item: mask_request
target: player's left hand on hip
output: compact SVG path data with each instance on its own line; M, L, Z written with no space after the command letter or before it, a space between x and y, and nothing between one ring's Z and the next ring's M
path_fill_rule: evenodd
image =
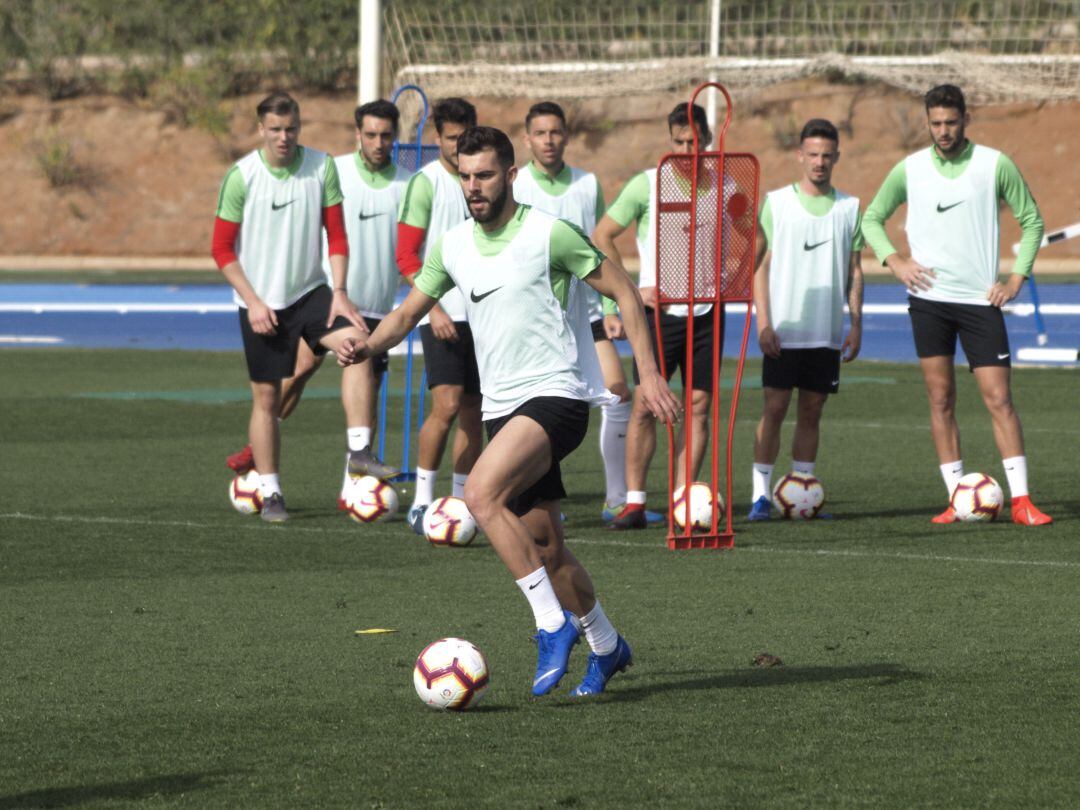
M1010 301L1015 298L1019 291L1019 285L1007 284L996 282L991 288L986 297L992 305L999 308Z

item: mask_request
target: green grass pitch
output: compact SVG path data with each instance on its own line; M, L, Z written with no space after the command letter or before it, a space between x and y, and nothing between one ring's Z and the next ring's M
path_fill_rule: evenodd
M528 606L482 537L466 550L431 548L398 519L375 527L354 525L334 510L345 442L340 406L331 396L312 396L285 425L282 476L293 521L277 528L231 511L223 457L242 443L247 417L243 362L238 354L5 349L0 369L0 807L353 807L1077 806L1080 802L1080 654L1077 647L1080 559L1075 372L1018 369L1013 387L1025 426L1035 500L1059 522L1043 531L999 524L934 527L927 520L945 505L916 367L856 362L826 412L819 468L836 521L747 525L749 451L761 394L747 388L737 429L735 550L668 552L658 531L613 535L599 526L603 474L593 431L567 463L569 543L593 573L604 607L634 648L636 664L597 699L576 702L565 695L582 675L587 651L579 646L558 693L536 700L528 694L535 657ZM460 715L432 711L417 701L410 677L414 657L431 639L463 635L486 652L493 684L477 709ZM966 467L1003 477L987 419L969 374L958 374ZM782 668L754 669L750 661L763 650L783 658ZM339 372L326 368L312 386L332 393ZM397 629L393 635L356 636L370 626ZM650 488L664 486L657 463Z

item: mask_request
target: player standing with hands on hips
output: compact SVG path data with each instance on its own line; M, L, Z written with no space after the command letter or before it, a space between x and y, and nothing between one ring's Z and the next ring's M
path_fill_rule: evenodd
M771 476L779 450L780 434L794 388L798 388L797 418L792 447L792 468L795 473L813 476L818 448L820 420L827 398L839 390L841 361L852 362L860 351L863 283L859 251L863 248L858 199L834 188L830 179L840 156L838 130L829 120L811 119L802 129L797 156L803 175L797 182L768 193L759 217L761 235L754 287L754 296L759 344L764 356L762 374L764 409L755 434L751 521L769 520L771 509ZM850 329L845 337L843 333L845 295L850 310Z
M963 475L959 430L955 414L956 391L954 357L958 336L992 421L994 437L1002 456L1010 493L1012 522L1025 525L1047 525L1053 520L1033 505L1028 493L1027 466L1021 423L1011 397L1010 349L1001 307L1016 297L1032 268L1043 233L1043 217L1014 161L999 151L970 142L965 135L970 119L961 89L948 84L932 88L924 98L932 146L906 158L893 168L864 215L864 236L883 264L907 287L913 334L929 399L931 432L949 495ZM1005 200L1022 229L1021 249L1008 280L998 282L999 260L998 200ZM884 223L905 201L908 205L906 228L911 256L898 253L885 234ZM951 506L932 519L934 523L951 523L958 520Z
M463 292L476 346L488 441L464 486L466 503L529 602L536 623L539 654L532 694L544 695L556 686L567 670L570 653L579 636L578 621L592 650L584 679L571 693L578 696L602 692L611 676L632 663L631 649L601 609L589 574L564 543L559 500L566 496L558 463L580 444L587 431L590 401L607 396L601 380L587 379L578 365L579 348L565 311L571 280L576 277L617 302L638 363L641 380L638 391L651 411L664 420L676 420L680 409L653 361L641 298L627 274L607 260L574 225L516 202L511 191L516 175L513 144L503 132L489 127L467 129L458 140L458 170L472 218L446 232L428 255L406 300L367 338L348 342L338 357L343 364L362 361L399 343L444 294L456 288Z

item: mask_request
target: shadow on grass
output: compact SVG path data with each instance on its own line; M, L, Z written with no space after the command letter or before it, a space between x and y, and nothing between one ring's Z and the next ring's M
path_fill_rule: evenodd
M780 667L765 669L730 670L700 677L666 680L640 684L631 682L609 693L611 700L620 701L641 700L662 692L686 690L703 690L787 686L820 683L831 683L850 680L874 680L876 686L891 686L905 681L920 680L932 677L895 664L882 663L839 666L793 667Z
M66 807L117 800L141 800L153 797L188 793L212 788L227 775L224 771L203 773L187 773L166 775L124 782L51 788L4 796L0 796L0 810L10 810L16 808L53 808Z

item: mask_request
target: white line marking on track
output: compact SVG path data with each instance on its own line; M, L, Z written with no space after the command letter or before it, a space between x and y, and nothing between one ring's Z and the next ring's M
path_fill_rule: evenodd
M894 552L850 551L826 549L777 549L736 546L734 552L823 557L845 557L941 563L945 562L1057 568L1080 568L1080 562L1044 560L1019 560ZM249 530L264 531L275 528L285 531L300 533L341 534L357 535L355 528L323 528L295 526L267 527L260 521L246 521L223 523L202 523L190 521L175 521L102 517L87 517L63 515L38 515L16 512L0 514L0 520L17 520L110 525L132 525L227 530ZM646 543L612 539L594 539L567 537L567 543L574 544L654 550L666 550L659 535L655 542Z

